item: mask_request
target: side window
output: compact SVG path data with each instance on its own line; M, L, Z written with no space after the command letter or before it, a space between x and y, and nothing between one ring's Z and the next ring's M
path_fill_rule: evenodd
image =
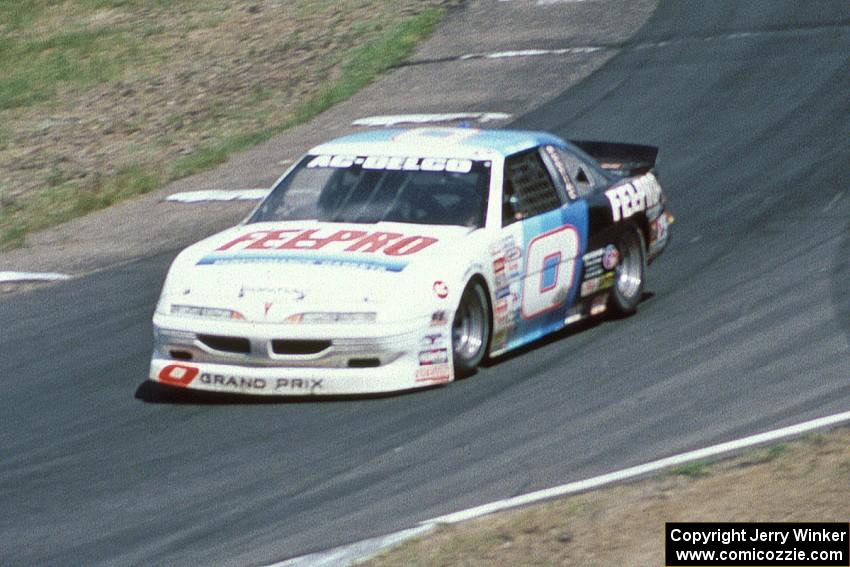
M503 197L503 227L522 219L538 215L558 208L563 204L560 196L550 177L539 153L536 149L507 159L505 166Z
M573 181L578 197L585 197L598 188L607 185L607 181L594 170L590 165L586 163L577 156L566 150L560 148L556 148L556 152L565 166L568 175Z
M552 177L571 202L580 198L572 179L568 174L566 165L561 155L561 150L552 145L547 145L543 147L544 159L549 167Z

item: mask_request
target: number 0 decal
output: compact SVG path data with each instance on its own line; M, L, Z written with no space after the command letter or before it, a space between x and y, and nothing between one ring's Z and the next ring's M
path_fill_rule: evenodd
M525 320L538 316L562 306L568 296L574 278L576 263L580 249L578 231L570 224L537 236L528 244L526 270L527 276L524 280L523 287L521 314Z

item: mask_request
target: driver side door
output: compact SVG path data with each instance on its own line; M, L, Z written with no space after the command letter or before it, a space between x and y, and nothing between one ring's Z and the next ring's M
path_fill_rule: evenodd
M503 179L502 225L498 241L491 251L496 288L495 294L493 351L519 346L563 327L569 308L573 303L581 267L580 262L586 244L587 214L583 201L570 202L563 184L556 181L552 165L537 148L506 158Z

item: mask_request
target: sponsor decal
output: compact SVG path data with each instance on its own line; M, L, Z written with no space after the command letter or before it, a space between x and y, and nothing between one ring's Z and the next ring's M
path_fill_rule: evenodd
M666 214L661 214L656 220L651 223L650 230L650 245L654 245L658 242L664 242L667 238L669 226L668 220Z
M422 349L431 349L444 348L446 343L444 335L441 333L431 333L423 337L420 343Z
M602 265L605 270L612 270L618 265L620 258L620 254L617 248L613 245L608 245L605 249L602 258Z
M493 306L495 323L497 327L505 330L512 329L515 325L515 316L517 312L519 303L519 290L522 284L518 282L509 287L499 288L496 293L496 300Z
M305 295L303 291L295 289L282 287L247 287L242 285L238 293L238 298L244 298L246 294L255 295L271 295L288 299L295 301L300 301L304 299Z
M560 156L554 147L548 145L544 147L547 154L556 168L561 179L571 200L577 200L578 196L577 192L566 172L566 168Z
M610 203L614 222L626 218L659 204L661 200L661 188L654 176L650 173L636 178L631 181L607 190L605 194Z
M515 239L513 235L503 236L499 241L491 243L489 250L491 255L495 258L501 256L507 256L508 251L514 249L518 250Z
M598 249L588 253L583 256L584 268L584 279L586 280L600 276L604 272L603 263L603 257L605 253L605 249Z
M581 297L585 297L593 294L599 291L612 287L614 280L614 274L612 271L601 276L584 281L581 286Z
M436 238L419 235L405 235L400 233L379 231L308 229L288 229L249 231L220 246L216 250L199 261L199 265L230 263L287 263L332 264L391 271L402 271L407 264L405 257L416 254L438 242Z
M468 159L444 158L405 157L391 156L357 156L335 155L317 155L307 164L306 168L347 168L358 166L370 170L409 171L441 172L460 173L469 173L472 169L473 161Z
M371 232L356 230L339 230L332 232L321 229L295 229L288 229L257 231L250 231L219 247L215 251L286 250L322 250L329 247L338 252L382 253L391 256L401 256L414 254L437 242L436 238L416 235L408 236L400 233L379 231Z
M204 384L222 387L233 388L239 390L265 390L268 384L267 380L261 378L239 377L230 375L214 374L205 372L200 375L200 382Z
M505 264L506 262L505 257L501 256L494 259L493 264L493 269L495 274L504 273L505 269Z
M515 240L513 236L508 236L503 238L490 246L490 253L493 258L493 270L497 285L501 287L507 285L507 281L518 278L521 274L521 267L522 249L515 245Z
M448 295L449 291L448 287L446 283L440 280L434 282L433 286L433 290L436 296L441 299L445 299Z
M243 391L263 391L272 388L277 392L296 391L312 393L323 388L323 379L294 379L280 378L275 380L271 379L205 372L200 372L199 368L183 364L169 364L162 369L158 375L158 380L163 383L184 388L195 380L204 385Z
M591 295L599 290L599 283L601 278L597 277L589 280L584 281L581 286L581 297L585 297Z
M520 278L522 275L522 266L520 260L509 260L506 266L507 277L512 280Z
M600 295L593 299L590 310L590 315L595 315L603 313L607 310L607 299L608 299L606 295Z
M450 378L451 372L449 364L445 363L446 364L437 364L421 367L416 370L415 377L415 381L420 382L427 382L438 383L447 382Z
M442 326L448 324L448 320L446 311L436 311L432 313L430 325L433 326Z
M311 379L289 378L278 378L275 383L275 391L293 391L306 391L310 393L314 393L314 391L323 389L323 379Z
M436 364L446 364L448 361L447 349L444 348L440 349L436 349L420 351L418 357L420 366L428 366Z
M186 387L196 378L200 370L196 367L180 364L170 364L161 369L158 375L158 379L160 382L175 386Z
M340 266L375 271L402 272L407 265L405 261L396 261L378 258L353 258L341 256L316 256L315 254L305 253L280 252L273 254L246 254L222 255L214 254L208 255L199 260L197 265L250 264L295 264Z
M669 237L669 227L672 216L667 216L670 214L663 212L650 224L650 240L648 250L650 258L653 258L662 251L667 244Z

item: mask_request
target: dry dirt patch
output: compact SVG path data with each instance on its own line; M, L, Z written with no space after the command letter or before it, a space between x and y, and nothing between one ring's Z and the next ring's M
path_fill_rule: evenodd
M264 139L346 97L401 58L436 25L444 5L457 3L444 0L244 0L228 1L62 0L0 3L0 247L19 244L26 233L151 190L168 181L219 163L229 154Z
M738 457L712 464L694 463L656 477L459 524L440 527L432 534L407 543L363 564L372 567L403 565L416 566L512 567L517 566L659 566L664 564L664 522L712 521L733 522L850 521L850 429L844 428L828 433L812 434L802 440L756 450Z

